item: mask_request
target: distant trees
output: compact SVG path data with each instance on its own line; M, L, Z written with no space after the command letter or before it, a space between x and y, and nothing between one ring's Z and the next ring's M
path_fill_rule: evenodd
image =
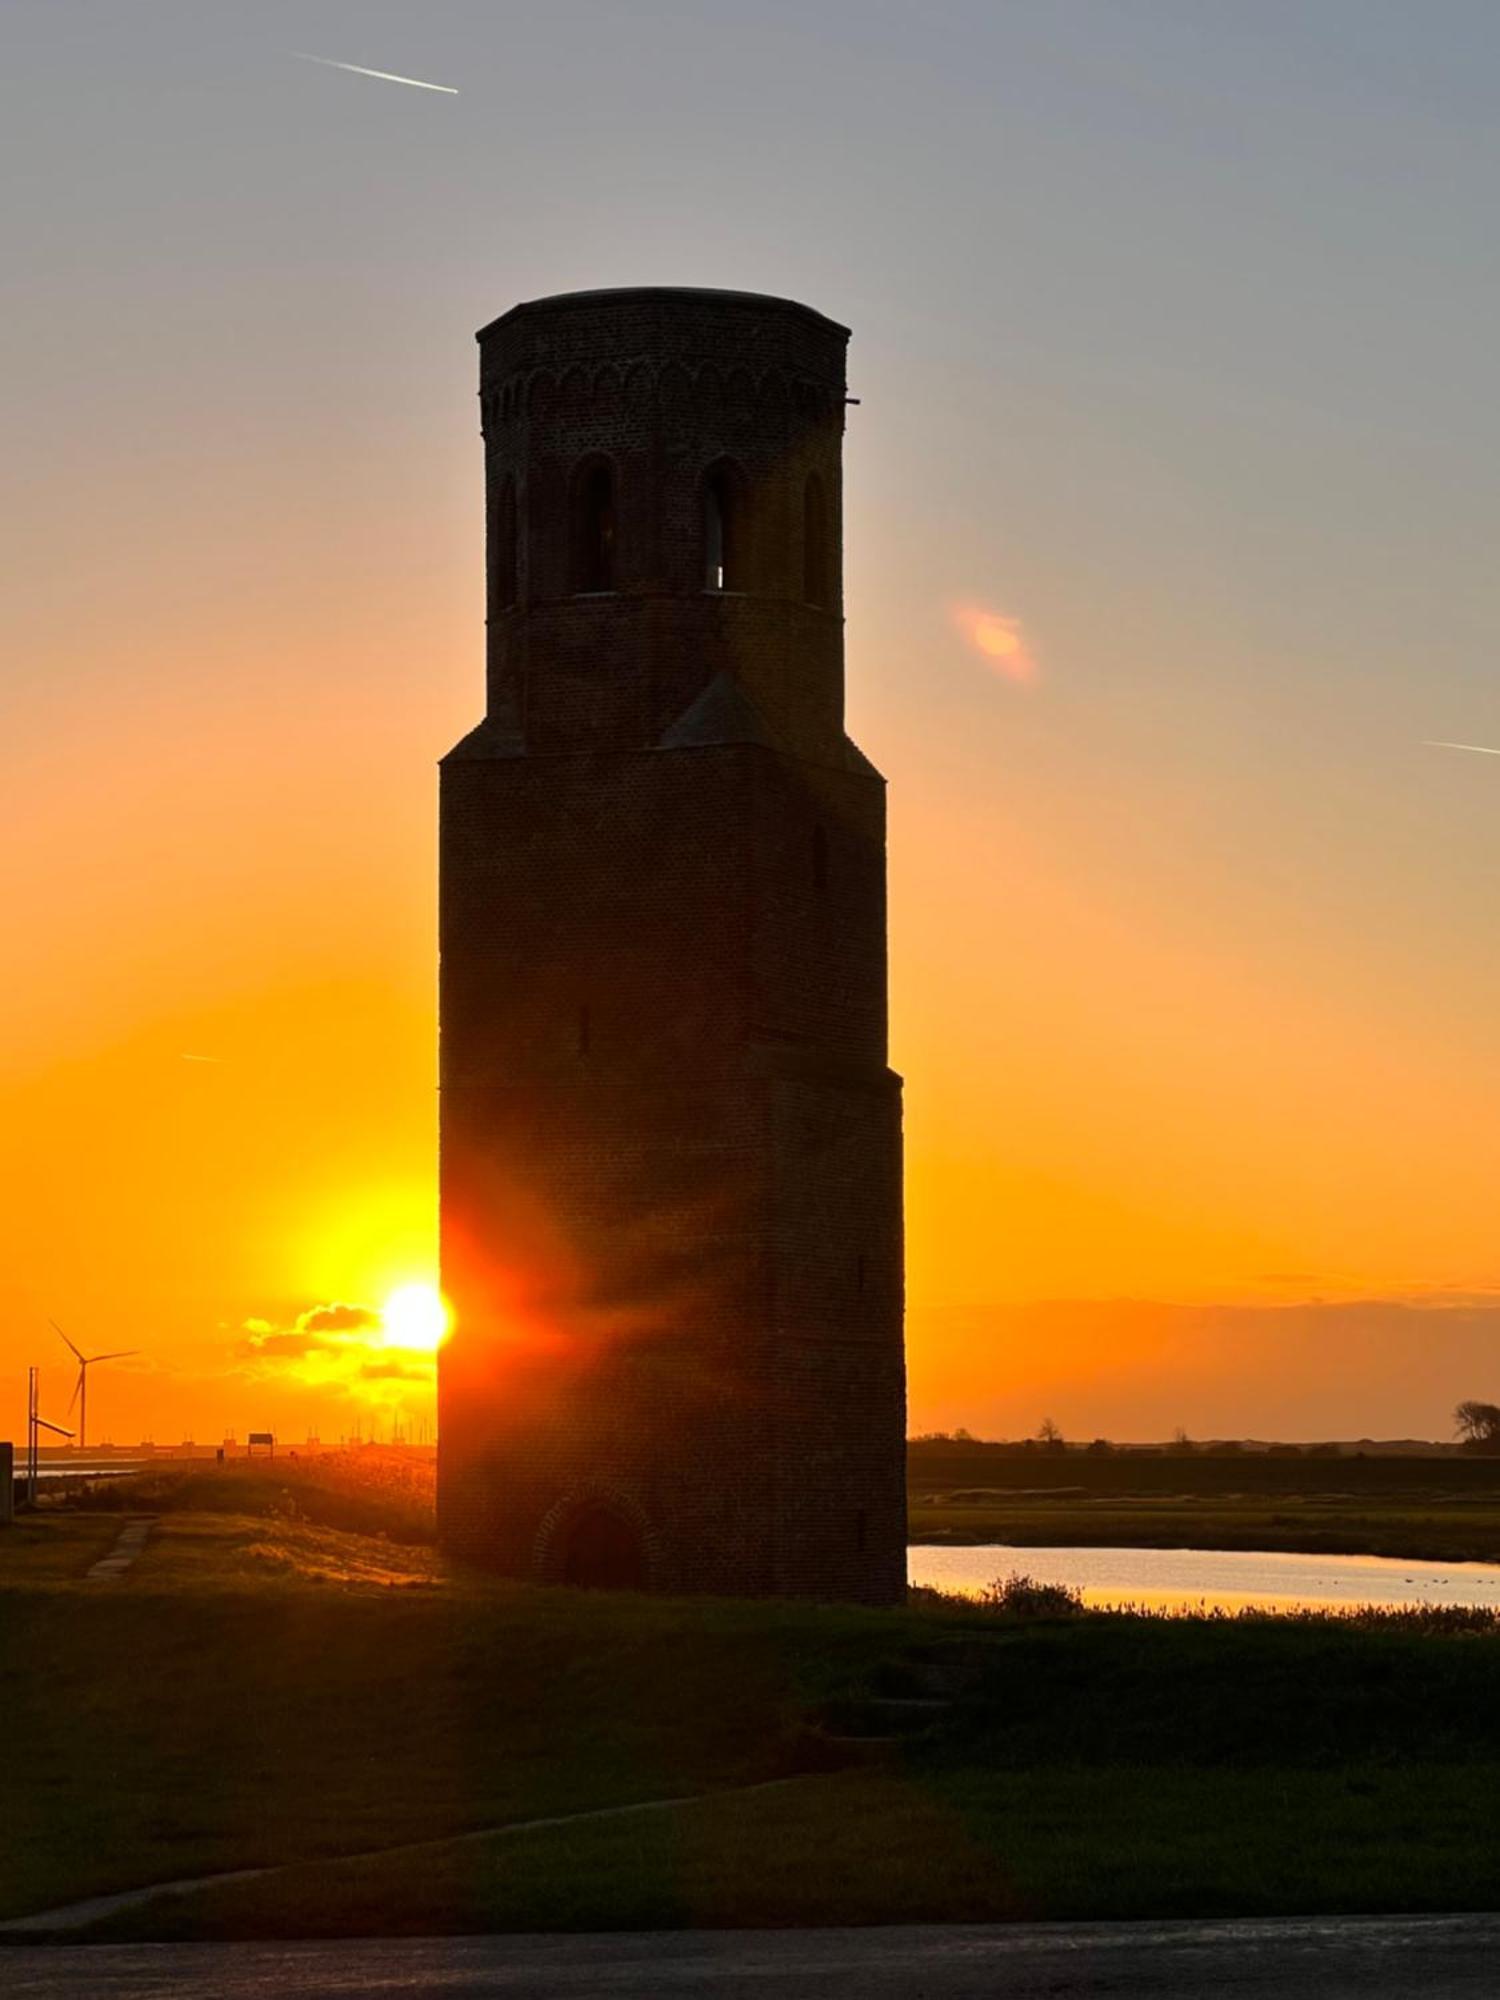
M1170 1448L1173 1455L1184 1456L1195 1455L1196 1446L1184 1427L1178 1426L1174 1431Z
M1067 1450L1066 1442L1059 1427L1052 1418L1048 1417L1043 1419L1036 1433L1036 1442L1042 1451L1052 1454L1062 1454Z
M1455 1429L1462 1441L1464 1449L1480 1454L1500 1455L1500 1405L1471 1399L1459 1402L1454 1411Z

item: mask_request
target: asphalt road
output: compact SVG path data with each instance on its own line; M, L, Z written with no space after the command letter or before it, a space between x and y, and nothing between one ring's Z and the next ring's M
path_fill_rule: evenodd
M1500 1915L1404 1919L1307 1919L1246 1922L924 1927L796 1932L706 1932L208 1945L8 1947L0 1951L0 1990L8 2000L245 2000L332 2000L332 1996L401 1996L401 2000L481 2000L481 1996L526 1996L526 2000L584 2000L587 1995L649 2000L810 2000L847 1995L866 2000L1067 2000L1067 1996L1139 1996L1139 2000L1227 1996L1233 2000L1445 2000L1500 1993Z

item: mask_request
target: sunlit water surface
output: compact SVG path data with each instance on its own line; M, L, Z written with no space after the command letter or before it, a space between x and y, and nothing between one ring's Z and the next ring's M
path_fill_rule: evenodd
M1500 1567L1483 1564L1408 1561L1393 1558L1263 1552L1073 1547L1022 1547L988 1544L964 1546L912 1546L908 1552L911 1583L970 1594L1017 1570L1039 1581L1079 1587L1088 1606L1103 1607L1131 1604L1154 1609L1202 1608L1459 1605L1500 1608Z

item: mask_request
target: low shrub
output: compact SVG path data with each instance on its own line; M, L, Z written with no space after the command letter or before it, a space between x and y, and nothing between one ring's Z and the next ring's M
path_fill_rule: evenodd
M1018 1570L1003 1578L994 1580L979 1592L976 1600L982 1607L1015 1617L1048 1619L1079 1616L1085 1609L1082 1589L1066 1584L1041 1582Z

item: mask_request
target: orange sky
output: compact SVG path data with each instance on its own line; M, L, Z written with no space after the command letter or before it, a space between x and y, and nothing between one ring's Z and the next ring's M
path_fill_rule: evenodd
M1205 803L1185 787L1138 816L1046 719L1053 665L1031 686L985 684L986 665L934 604L927 653L943 673L980 682L1000 798L952 782L971 748L928 744L912 770L875 722L861 733L892 774L894 1057L907 1076L913 1424L1015 1432L1051 1411L1073 1430L1430 1430L1445 1412L1412 1361L1457 1336L1450 1393L1485 1365L1491 1214L1500 1142L1476 1087L1489 1024L1434 1037L1420 979L1351 1010L1360 942L1307 935L1291 888L1256 905L1200 839ZM60 752L21 764L5 801L17 953L4 1081L0 1389L14 1425L26 1360L43 1361L49 1409L65 1402L71 1373L48 1314L87 1349L140 1345L143 1357L94 1378L94 1436L210 1439L263 1426L332 1436L429 1412L425 1361L392 1371L282 1357L257 1343L331 1301L370 1305L434 1268L433 755L473 709L477 635L456 615L427 687L414 694L406 633L382 643L378 601L350 637L317 624L298 647L246 628L173 665L171 702L150 698L161 656L117 661L119 694L46 718ZM1309 1299L1405 1299L1409 1332L1315 1309L1290 1341L1275 1318L1182 1319L1110 1300L1293 1306ZM858 714L867 643L855 617L850 653ZM1072 764L1064 787L1045 768L1060 753Z
M94 1382L96 1435L340 1434L427 1408L423 1365L340 1347L292 1353L319 1307L368 1307L434 1269L434 761L480 712L482 636L480 457L471 330L521 298L593 283L712 283L798 295L853 326L847 501L850 727L890 779L893 1062L906 1076L912 1425L1014 1434L1053 1414L1071 1433L1444 1434L1458 1397L1499 1395L1500 953L1494 887L1500 760L1428 748L1432 739L1498 743L1492 556L1500 521L1487 269L1499 178L1486 123L1500 55L1494 24L1451 49L1405 9L1351 4L1358 74L1307 23L1177 22L1172 9L954 9L936 38L913 10L702 9L695 37L669 8L558 7L527 16L322 0L327 53L460 87L438 97L295 62L304 10L164 4L146 13L21 6L1 88L20 197L11 248L0 749L0 1435L20 1431L26 1363L43 1362L46 1408L66 1405L71 1371L49 1314L87 1348L142 1348Z

